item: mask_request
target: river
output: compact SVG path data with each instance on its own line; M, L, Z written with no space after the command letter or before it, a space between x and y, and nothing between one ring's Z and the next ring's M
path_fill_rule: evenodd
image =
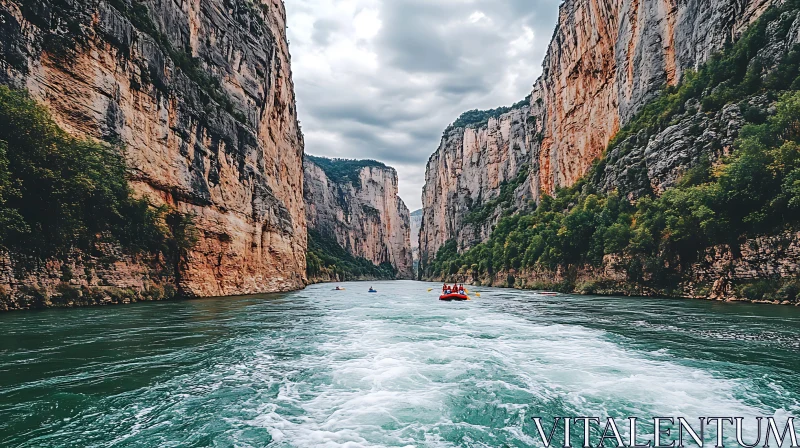
M112 307L6 313L0 316L0 447L121 447L512 446L541 445L531 416L690 416L777 416L797 415L800 408L800 308L668 299L549 296L514 290L476 288L482 297L463 303L438 302L437 285L403 281L373 283L379 294L368 294L366 283L345 283L346 291L334 292L331 285L317 285L298 292L265 296L138 304Z

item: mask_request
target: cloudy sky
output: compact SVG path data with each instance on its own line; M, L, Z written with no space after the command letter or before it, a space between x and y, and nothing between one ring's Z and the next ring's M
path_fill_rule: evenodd
M475 108L484 109L513 104L529 94L533 83L541 72L541 63L556 22L559 0L286 0L292 65L297 94L299 115L305 137L307 154L332 157L377 159L398 169L400 180L400 195L412 211L421 207L421 191L427 159L437 149L443 129L463 112Z

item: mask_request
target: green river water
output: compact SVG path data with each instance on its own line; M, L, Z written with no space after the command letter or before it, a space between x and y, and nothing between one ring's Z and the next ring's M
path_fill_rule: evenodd
M800 410L800 308L663 299L545 296L523 291L477 288L483 297L464 303L438 302L437 285L416 282L344 283L348 291L334 292L331 285L317 285L298 292L266 296L139 304L113 307L7 313L0 315L0 447L180 447L541 446L531 416L640 416L773 416L785 419ZM365 292L373 285L379 294Z

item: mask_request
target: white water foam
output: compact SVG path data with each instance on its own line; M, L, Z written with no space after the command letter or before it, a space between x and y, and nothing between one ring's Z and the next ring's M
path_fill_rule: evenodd
M172 350L168 340L159 341L158 348L138 347L136 355L92 364L90 368L63 371L51 379L19 384L8 390L23 392L36 388L69 388L81 383L102 384L104 376L128 380L127 373L161 371L139 387L89 401L86 391L68 419L48 423L32 432L23 446L173 446L302 447L433 446L531 446L539 442L530 417L583 416L641 417L664 416L786 416L797 413L797 391L774 379L786 373L770 366L746 366L706 359L707 347L698 344L695 358L667 339L650 345L637 340L638 331L651 331L664 305L624 302L630 309L642 309L628 333L609 331L596 323L615 319L606 311L580 308L590 299L549 298L516 291L482 290L484 298L468 303L439 303L426 283L387 283L376 285L381 295L361 293L357 284L347 285L349 293L332 295L326 285L312 287L280 303L254 302L222 310L215 320L201 307L183 323L174 338L183 344ZM26 402L13 409L31 411L47 402ZM170 315L150 325L153 330L171 325ZM192 338L208 332L219 337L194 344ZM692 316L700 325L714 314ZM678 323L668 323L674 332L687 332ZM99 339L93 334L86 344Z
M726 378L678 363L666 356L627 350L615 343L607 333L578 326L533 324L530 320L491 311L486 308L451 313L423 303L411 308L417 319L428 322L411 327L370 307L349 313L331 313L323 324L338 336L320 343L320 353L299 359L292 369L325 371L323 382L319 377L285 385L277 400L302 411L301 418L281 414L280 407L269 406L247 424L269 428L276 440L287 446L394 446L422 444L454 445L435 436L445 427L466 425L450 418L463 410L453 406L474 406L468 395L478 393L481 400L518 395L520 403L503 403L501 398L490 404L524 417L511 419L504 428L471 425L477 432L502 433L525 444L534 443L524 430L526 411L537 412L537 404L545 412L554 402L573 415L614 416L699 416L708 414L754 416L770 412L744 403L748 393L746 380Z

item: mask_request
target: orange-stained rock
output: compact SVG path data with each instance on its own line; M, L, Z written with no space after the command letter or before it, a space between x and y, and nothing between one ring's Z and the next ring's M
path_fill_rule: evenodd
M594 160L600 156L615 133L666 85L675 85L686 70L696 68L729 41L737 36L771 4L772 0L748 0L741 2L706 0L678 4L675 0L570 0L561 5L558 25L544 62L543 74L534 86L533 97L542 99L545 105L545 123L544 142L538 156L541 168L537 175L543 192L552 193L557 186L569 186L586 173Z
M538 144L534 136L537 126L529 117L530 105L522 105L496 118L492 118L484 125L464 128L460 127L446 130L438 149L429 159L426 171L426 183L423 189L424 214L419 235L421 266L431 259L439 248L450 239L456 240L460 249L464 249L487 238L491 232L491 228L500 216L500 210L491 210L486 220L478 222L470 218L470 212L479 209L497 198L503 184L513 181L520 169L531 163L531 153L528 148ZM531 185L525 182L513 192L514 203L521 203L531 196Z
M0 32L5 40L0 82L29 90L34 97L47 105L58 123L73 134L124 143L135 191L157 204L167 204L194 215L200 241L190 253L180 278L182 290L191 295L215 296L291 290L304 286L306 237L302 169L303 139L297 122L283 1L261 0L254 3L207 0L184 2L134 1L67 2L0 0ZM134 4L147 7L147 21L130 12ZM149 30L148 20L159 32Z

